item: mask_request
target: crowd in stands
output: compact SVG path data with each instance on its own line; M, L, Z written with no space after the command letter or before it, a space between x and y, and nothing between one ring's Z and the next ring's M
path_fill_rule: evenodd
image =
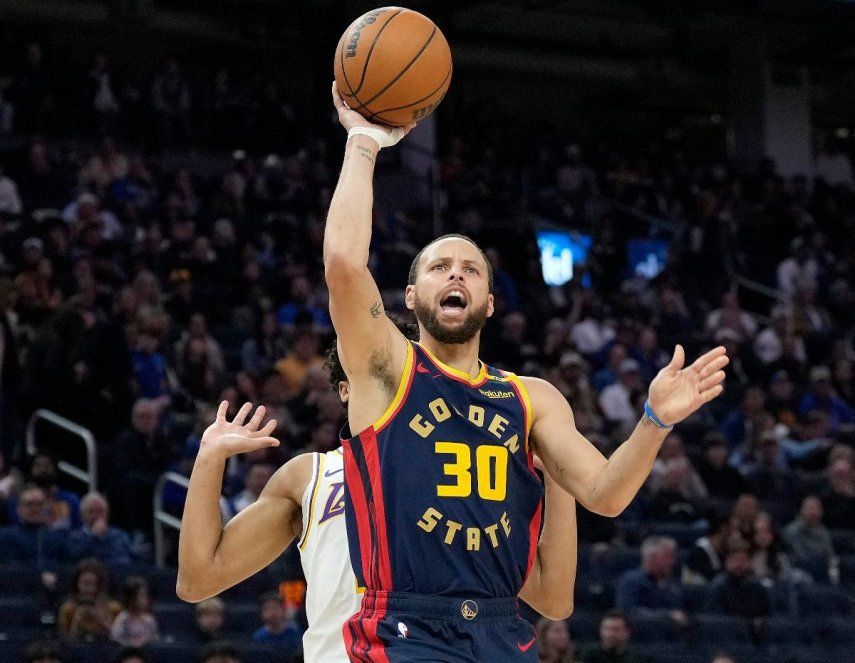
M211 83L190 79L177 59L167 59L146 86L114 81L108 56L98 54L87 71L77 71L74 113L61 112L69 91L37 43L12 56L0 88L0 132L23 139L0 157L0 563L38 567L41 624L69 641L111 640L127 647L116 661L147 661L147 645L172 637L173 624L160 621L146 574L152 563L152 495L157 478L168 469L188 476L200 441L219 401L264 403L279 423L281 446L230 459L223 487L233 514L252 504L275 469L297 453L335 449L344 412L323 368L323 351L332 338L321 265L323 222L344 140L326 109L300 118L271 81L238 82L227 70L212 73ZM832 150L819 155L817 172L785 180L767 162L749 174L693 155L677 141L662 139L637 152L550 136L521 158L448 133L441 162L444 229L468 234L484 247L495 271L496 314L484 330L482 356L489 364L550 380L568 398L579 430L608 456L641 417L646 386L680 342L691 356L722 343L731 356L724 396L668 435L645 488L622 516L609 520L579 509L580 564L575 614L568 624L538 622L542 662L643 661L646 625L674 642L704 635L708 619L730 617L747 626L746 637L721 641L760 646L770 619L851 616L855 583L855 351L852 334L855 317L855 184L848 159ZM205 660L240 661L240 640L299 650L299 601L264 592L253 611L254 628L222 631L228 607L220 597L198 604L191 643L209 645ZM370 262L390 310L403 311L401 293L411 259L434 232L424 209L391 209L379 200ZM57 471L63 446L27 456L23 426L38 408L49 409L90 429L97 441L100 492L83 493ZM544 286L533 229L539 220L594 234L589 260L565 287ZM628 237L654 235L668 240L668 264L652 279L629 271L623 244ZM204 168L161 155L199 142L213 149L246 148ZM29 661L62 660L56 642L34 643ZM736 273L767 286L774 296L736 287ZM184 493L174 487L163 492L167 508L179 515ZM292 562L279 567L284 581L299 573ZM380 163L379 178L397 165ZM224 631L238 646L220 643Z

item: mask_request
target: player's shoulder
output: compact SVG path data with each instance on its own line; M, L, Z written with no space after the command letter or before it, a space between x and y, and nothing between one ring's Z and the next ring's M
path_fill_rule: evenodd
M297 455L280 467L270 479L262 494L264 496L271 497L288 498L300 503L304 492L311 482L315 468L318 462L317 458L320 454L311 452Z
M515 376L525 388L532 403L535 413L547 413L560 406L567 407L567 401L558 389L550 382L541 378L530 376Z

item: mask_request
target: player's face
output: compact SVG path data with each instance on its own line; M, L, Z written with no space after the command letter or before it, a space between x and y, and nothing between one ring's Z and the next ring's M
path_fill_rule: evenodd
M488 269L486 263L477 248L467 241L456 238L448 238L435 243L427 248L421 257L415 285L408 286L406 292L406 302L428 334L441 343L460 344L468 342L480 331L486 319L493 314L493 295L489 293Z

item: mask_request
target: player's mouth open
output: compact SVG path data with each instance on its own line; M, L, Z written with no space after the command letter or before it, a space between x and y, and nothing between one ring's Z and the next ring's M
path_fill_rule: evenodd
M440 301L440 307L443 313L450 314L454 314L459 313L465 310L468 304L464 293L460 290L455 289L448 292Z

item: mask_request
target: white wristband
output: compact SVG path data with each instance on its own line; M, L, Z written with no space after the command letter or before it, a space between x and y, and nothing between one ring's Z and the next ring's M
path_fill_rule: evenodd
M365 135L375 140L378 144L380 148L390 147L398 143L404 136L404 131L399 127L391 127L387 130L373 127L355 126L348 131L348 139L355 135Z

